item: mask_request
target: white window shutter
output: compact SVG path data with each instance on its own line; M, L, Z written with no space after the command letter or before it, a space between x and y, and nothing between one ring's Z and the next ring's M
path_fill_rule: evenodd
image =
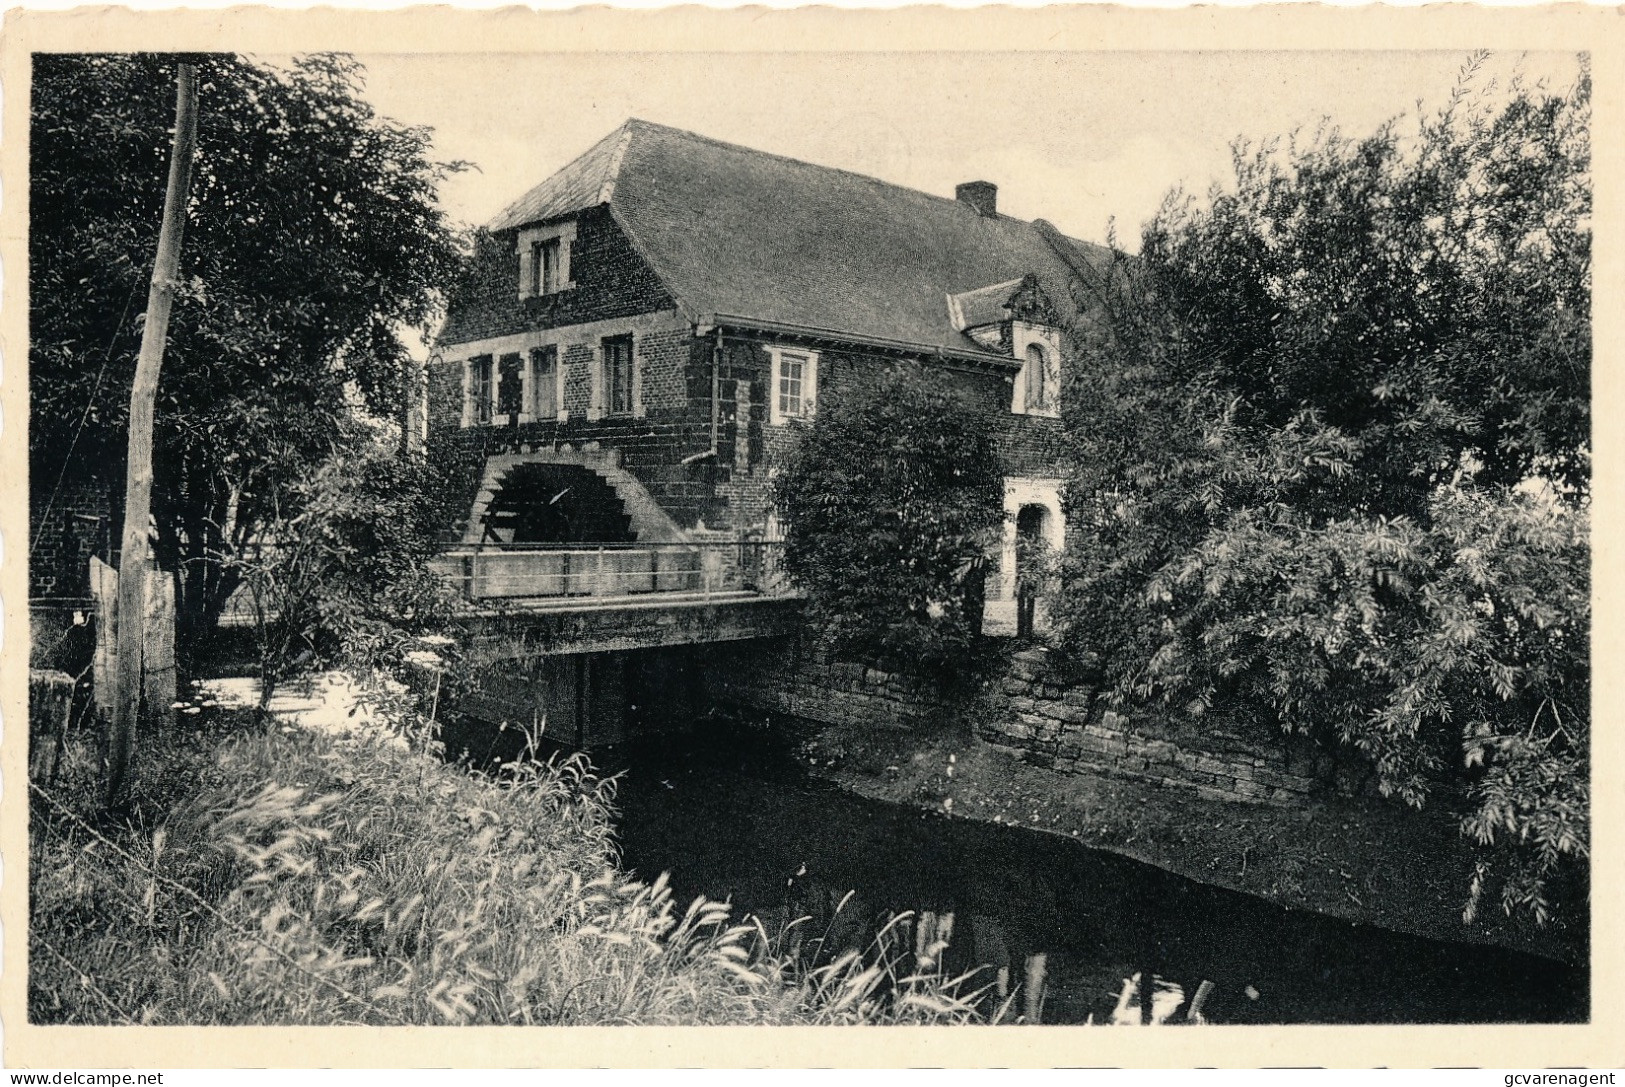
M604 413L606 383L604 370L605 358L601 344L591 346L591 359L589 367L590 387L588 418L594 420L602 417Z
M633 417L644 417L642 380L643 372L640 355L640 344L634 333L629 347L631 372L631 408Z
M769 421L772 426L782 424L784 420L780 411L780 386L782 357L781 348L769 348L770 368L767 395L769 411Z
M556 411L556 418L560 421L566 421L568 417L568 412L565 401L567 382L566 348L561 344L556 347L553 369L554 391L554 403Z
M522 299L531 297L531 285L534 273L532 266L532 248L528 243L528 239L522 235L518 246L519 266L518 297Z

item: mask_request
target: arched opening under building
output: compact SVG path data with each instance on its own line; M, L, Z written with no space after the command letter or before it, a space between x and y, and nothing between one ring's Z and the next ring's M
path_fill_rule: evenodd
M611 486L597 472L577 464L532 462L513 465L501 479L485 513L483 532L485 541L521 544L581 542L629 542L636 539L622 503Z

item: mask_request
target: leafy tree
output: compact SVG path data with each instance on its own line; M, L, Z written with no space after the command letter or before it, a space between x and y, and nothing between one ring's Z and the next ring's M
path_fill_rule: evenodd
M788 522L785 561L790 576L809 594L809 615L838 655L919 673L948 673L961 664L980 627L983 579L1002 529L1003 478L987 428L987 415L910 369L898 368L872 385L825 398L814 421L803 433L776 484L777 507Z
M1498 104L1469 92L1471 72L1446 109L1403 133L1398 121L1359 141L1325 128L1306 140L1236 148L1234 185L1199 202L1176 192L1145 230L1138 259L1120 258L1094 287L1067 417L1078 463L1067 493L1074 529L1062 579L1064 642L1071 660L1098 673L1117 699L1251 717L1348 744L1370 756L1382 790L1419 806L1442 778L1466 782L1476 801L1463 830L1504 853L1502 904L1547 918L1547 888L1586 857L1589 648L1588 558L1590 299L1589 78L1564 95L1517 87ZM1494 877L1487 866L1472 883L1469 914Z
M199 56L199 137L178 292L160 386L156 424L154 507L160 557L178 569L182 658L194 655L243 572L230 561L262 534L288 484L342 445L345 422L357 408L387 412L397 401L405 352L398 333L430 322L461 262L462 241L436 205L437 184L450 168L430 159L430 132L380 118L360 97L362 69L346 56L312 56L282 71L229 55ZM121 498L128 391L139 341L139 318L159 223L172 118L174 55L36 55L31 122L30 227L31 502L41 511L75 483L104 488L115 503Z
M439 549L444 513L438 497L447 493L437 473L420 459L400 458L394 428L362 421L344 426L341 444L325 461L274 494L264 532L226 561L250 600L259 648L262 705L268 702L277 684L300 668L345 663L366 673L397 666L414 636L439 627L454 607L451 588L426 565Z

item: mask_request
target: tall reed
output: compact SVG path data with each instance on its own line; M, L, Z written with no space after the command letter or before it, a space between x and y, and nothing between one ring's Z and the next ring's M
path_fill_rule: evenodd
M615 782L595 776L584 759L518 760L489 775L450 765L386 736L313 734L247 713L220 715L211 728L149 760L128 809L113 815L90 808L90 752L82 746L61 780L32 797L30 1013L34 1021L59 1023L282 1024L715 1024L953 1022L979 1018L973 977L948 978L900 935L908 918L896 919L865 947L806 961L754 919L735 918L728 904L701 899L680 907L664 876L645 884L618 868L612 821Z

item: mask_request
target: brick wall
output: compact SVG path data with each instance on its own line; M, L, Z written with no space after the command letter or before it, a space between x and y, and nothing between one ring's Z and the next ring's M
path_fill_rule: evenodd
M998 417L994 432L994 441L1007 476L1054 477L1061 475L1064 452L1064 432L1060 419L1014 414L1006 411Z
M45 509L50 493L31 497L28 557L29 597L83 597L89 595L88 560L92 554L105 551L111 533L119 528L112 522L112 504L107 487L91 482L75 484L66 482Z
M682 528L694 527L703 513L715 469L705 464L684 465L680 462L694 450L705 450L709 435L680 412L656 410L643 417L608 417L592 421L575 414L567 422L548 421L512 427L505 425L473 427L441 432L431 437L430 453L444 464L456 463L457 481L453 482L464 494L463 510L471 508L487 456L551 450L567 451L612 449L620 453L621 465L639 481Z
M1364 786L1341 763L1306 740L1254 733L1237 726L1199 720L1168 723L1148 716L1128 718L1102 705L1090 688L1065 684L1051 674L1044 649L1016 651L974 698L944 695L938 686L847 662L832 661L790 640L739 647L718 647L707 673L707 693L719 703L772 711L826 724L912 729L967 713L982 740L1020 752L1026 761L1063 773L1096 773L1154 783L1214 799L1276 805L1299 805L1334 781L1344 793Z
M638 339L636 349L641 382L641 401L646 411L673 408L689 408L691 393L689 375L695 338L686 328L650 333ZM709 410L709 382L703 394L707 417Z
M592 381L591 368L596 354L591 344L571 344L562 352L561 363L565 368L564 385L564 407L572 417L585 417L591 406L591 387ZM540 426L546 427L545 420Z
M772 362L765 346L756 342L725 339L720 358L718 383L719 399L718 454L713 496L708 509L708 524L740 530L764 524L771 501L771 471L779 461L768 459L769 439L779 447L793 438L789 428L769 425L767 396ZM709 411L708 374L703 401Z
M444 345L444 360L431 367L431 448L444 464L455 464L459 490L470 508L486 456L549 450L614 449L620 456L621 464L643 484L681 527L692 527L703 518L711 526L716 466L702 462L686 465L682 461L709 448L709 350L675 311L664 311L549 330L536 329L499 339ZM563 405L569 417L534 420L514 427L501 417L491 425L461 427L464 361L479 354L525 353L541 342L556 343L563 372ZM606 336L632 334L637 365L641 414L589 419L597 344ZM696 404L692 396L696 369L706 375L703 400Z

